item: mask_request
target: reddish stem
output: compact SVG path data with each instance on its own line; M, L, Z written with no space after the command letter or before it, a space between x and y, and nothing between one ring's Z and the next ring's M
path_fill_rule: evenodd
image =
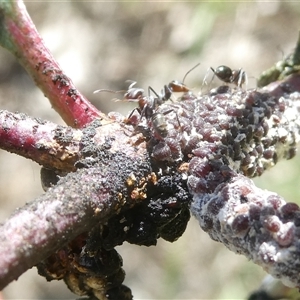
M16 212L0 228L0 289L3 289L11 281L18 278L21 274L65 245L66 242L71 240L80 234L90 230L98 222L102 223L112 216L119 212L123 205L132 205L136 202L136 198L128 197L121 202L120 191L124 191L124 181L133 171L138 180L148 171L146 167L141 171L141 163L137 160L131 160L131 165L126 171L118 166L125 161L129 163L130 159L122 155L116 155L106 166L100 165L87 169L82 169L68 175L61 179L60 183L43 195Z
M60 115L68 125L76 128L80 128L89 123L96 118L105 118L105 116L84 97L76 88L70 78L65 75L44 43L26 10L25 6L21 0L16 1L8 1L0 4L0 13L2 14L1 27L1 37L0 41L2 45L14 54L44 94L50 101L53 107Z
M277 98L279 98L287 93L296 92L300 92L300 74L293 74L281 81L276 81L262 88L262 91L268 92L269 94L274 96Z
M0 148L31 159L40 164L46 167L58 169L65 171L75 171L74 163L79 159L79 144L82 137L82 132L68 127L60 126L50 122L37 119L33 119L24 114L12 113L5 111L0 111Z
M15 212L0 228L0 289L4 287L11 281L17 278L25 271L47 257L66 243L82 233L90 230L96 222L103 223L110 217L120 212L123 206L132 206L143 198L145 178L150 172L145 143L137 134L133 136L131 131L126 131L125 127L115 122L101 126L100 122L93 122L81 130L55 125L51 123L29 118L22 114L14 114L3 111L0 115L0 147L33 159L46 166L70 171L74 169L74 161L81 159L78 167L82 168L64 177L54 188L50 188L44 195ZM130 184L126 183L130 178Z

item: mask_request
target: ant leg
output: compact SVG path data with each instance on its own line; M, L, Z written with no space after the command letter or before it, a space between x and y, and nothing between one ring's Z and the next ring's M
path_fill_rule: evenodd
M172 112L174 112L176 116L177 121L181 132L182 132L182 129L180 121L177 113L174 109L169 109L171 110L168 110L162 114L165 115L166 115Z
M150 92L152 92L158 99L159 97L159 96L154 89L150 86L148 86L148 94L150 97Z
M134 108L131 112L128 117L128 119L132 117L133 113L136 111L140 114L141 114L141 112L139 108Z
M93 93L93 94L101 92L106 92L118 94L116 93L124 93L127 91L125 90L115 91L107 89L97 89L99 90L95 90Z
M245 83L245 90L247 90L248 81L248 77L245 71L243 71L243 76L242 74L243 80L242 84Z
M162 91L161 92L161 96L162 94L161 98L160 96L161 102L170 100L173 102L172 98L171 100L172 93L172 88L166 85L164 85L164 87ZM161 104L163 103L159 103Z
M130 113L127 118L125 118L121 124L123 123L123 125L126 129L127 132L124 133L128 136L133 136L136 134L136 130L139 125L141 118L141 112L140 108L134 108ZM133 127L133 131L129 129L128 128L126 125L130 125ZM139 115L138 116L134 116L134 114L136 111Z
M162 97L158 95L154 89L150 86L148 86L148 91L149 101L151 98L151 104L150 102L152 109L156 109L155 108L163 103ZM154 98L150 96L150 95L151 91L156 97Z
M135 108L130 112L129 116L125 119L125 123L129 124L134 125L135 129L136 128L142 117L142 113L140 109L140 108L135 107L137 108ZM134 121L131 120L135 112L139 112L137 113L141 116L139 116L138 120L134 120Z
M241 68L237 73L235 77L232 81L236 84L237 84L238 88L242 88L242 84L243 86L244 82L247 88L248 80L247 75L245 71Z
M175 111L177 121L180 129L180 132L182 132L182 129L180 121L177 113Z
M208 90L210 90L210 87L213 80L215 76L215 72L213 68L211 67L212 68L208 68L204 77L203 82L202 80L202 85L200 91L202 95L202 89L204 85L208 86ZM209 85L206 80L209 75L210 71L211 70L213 71L213 75L211 81L210 79Z

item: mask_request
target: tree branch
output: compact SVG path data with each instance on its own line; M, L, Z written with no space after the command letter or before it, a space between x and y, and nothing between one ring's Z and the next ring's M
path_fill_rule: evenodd
M2 112L1 131L1 147L33 159L50 168L72 171L45 194L16 212L0 228L0 276L1 288L20 275L27 269L37 264L40 273L48 279L64 279L70 289L81 295L95 296L99 299L107 299L107 290L119 289L113 299L131 299L124 295L129 291L120 287L123 278L119 271L121 263L113 250L115 246L127 241L140 245L153 245L160 236L172 242L184 232L189 216L189 206L202 227L215 240L222 242L231 250L245 255L274 275L291 285L300 286L299 267L299 207L295 204L286 202L276 194L257 189L248 177L261 176L265 170L274 166L281 159L291 159L296 153L296 146L300 138L300 80L298 55L293 55L292 63L286 60L291 76L280 82L275 82L261 90L243 91L240 87L234 89L222 86L199 97L188 91L179 101L151 107L150 99L143 97L151 111L135 119L136 127L121 122L108 122L101 124L97 117L105 118L76 91L71 82L63 73L42 43L21 2L7 2L0 6L2 26L0 42L16 55L68 124L82 129L77 131L47 123L48 129L44 128L45 123L19 115ZM45 152L38 152L41 145L46 148ZM117 262L111 266L110 261Z
M300 125L298 119L300 100L297 93L288 94L281 89L283 97L275 97L269 94L255 91L234 91L196 98L190 95L191 99L159 106L156 113L172 112L165 115L166 121L169 125L168 134L163 140L155 138L156 133L155 128L150 127L150 131L145 130L149 124L141 123L143 134L137 133L132 126L114 122L100 127L98 122L87 127L80 142L80 159L75 165L79 170L62 179L58 185L51 189L46 194L11 217L0 230L1 236L6 237L0 245L0 251L3 255L0 267L5 284L18 276L29 267L43 259L79 234L88 231L97 222L103 224L115 215L117 206L123 212L135 203L136 199L142 199L148 205L136 214L131 207L129 216L125 217L121 212L120 220L132 218L132 215L143 215L146 208L148 219L143 218L136 224L152 223L154 203L158 204L156 197L161 198L161 190L145 180L153 169L155 174L151 181L161 178L166 174L172 174L169 180L164 179L162 185L167 202L162 208L164 212L155 222L162 224L161 217L166 214L166 209L178 211L178 202L188 203L182 196L182 191L178 190L179 200L170 200L176 193L174 187L187 180L189 189L193 196L192 211L199 220L202 227L213 237L239 253L244 253L258 263L262 264L256 257L257 246L249 248L245 242L246 237L251 238L248 227L256 228L249 217L244 218L246 205L252 210L252 199L261 198L263 194L268 198L278 198L278 219L286 204L281 198L254 188L252 182L236 172L252 177L262 174L264 170L275 165L279 159L289 159L295 155L296 144L299 140ZM292 87L298 87L300 76L294 75L286 80L285 84L293 82ZM116 221L121 232L127 228L135 227L130 223ZM163 229L157 236L169 235L169 229ZM218 219L224 215L217 213L225 208L227 219ZM152 157L151 169L146 155L149 151ZM264 231L257 233L256 241L261 241ZM287 245L279 244L287 251L291 245L290 239ZM122 236L118 243L133 238ZM12 232L16 232L16 238L8 238ZM263 266L272 270L264 260ZM127 201L119 201L125 194ZM168 187L173 192L167 195ZM60 241L54 247L53 241ZM177 175L176 185L172 184ZM278 86L283 86L283 82L278 82ZM245 245L248 252L243 252ZM28 251L28 245L33 245ZM126 203L125 209L121 204ZM295 279L289 278L295 283Z
M259 175L282 159L290 159L295 155L296 147L300 134L300 125L298 115L300 105L299 92L300 75L294 74L283 82L277 82L276 97L266 92L234 90L198 97L188 93L186 100L160 105L156 112L164 115L168 126L167 137L157 139L156 128L146 120L142 120L137 128L121 123L113 122L103 126L98 122L92 123L82 130L79 159L74 166L81 169L64 178L43 196L16 213L0 228L1 236L5 237L0 246L1 257L0 264L4 286L34 264L42 260L81 233L89 231L95 223L113 222L103 231L108 238L100 237L102 247L107 244L108 249L126 240L139 244L153 244L160 235L173 242L184 231L188 218L185 207L190 203L189 197L184 197L183 190L187 194L186 181L193 196L192 210L203 228L214 238L222 242L230 249L246 255L269 270L278 272L277 268L271 268L268 262L256 259L257 244L249 247L245 241L248 237L250 245L253 234L249 235L249 228L256 228L248 216L252 208L252 202L264 195L268 198L279 198L277 216L286 229L297 228L297 221L289 217L288 221L295 225L287 225L282 214L283 207L288 207L281 198L254 188L252 182L240 174L250 177ZM289 252L296 238L289 238L289 242L278 246ZM285 240L285 233L280 232L283 238L270 234L270 243L275 243L277 238ZM256 235L255 241L262 241L265 231L261 229ZM67 284L76 292L81 285ZM289 280L298 285L298 281L291 272L292 276ZM225 210L226 219L221 219L221 209ZM296 89L287 94L285 86ZM65 281L71 275L74 271L69 270L66 274ZM144 204L140 207L135 204L142 199ZM174 226L180 229L174 237ZM117 220L113 221L117 210L119 214ZM151 154L151 168L147 153ZM249 213L244 211L246 204L249 209ZM13 231L16 237L9 239ZM181 184L185 188L176 190ZM265 220L259 228L264 228ZM54 241L60 241L54 247ZM289 276L283 271L282 276ZM107 231L114 230L108 235Z
M0 44L14 54L32 78L36 84L50 101L53 107L60 115L67 124L76 128L80 128L97 118L107 119L107 117L91 104L76 88L71 80L61 69L45 45L26 10L26 8L22 1L5 0L0 2Z
M1 236L0 249L0 289L4 288L9 282L19 277L24 271L46 258L58 249L62 248L64 244L84 232L88 231L97 223L103 223L123 209L140 201L133 191L139 183L149 172L149 165L136 157L135 160L121 153L111 154L102 150L101 155L110 156L107 161L89 168L79 170L62 178L54 188L50 188L48 192L14 213L0 228ZM136 182L126 189L123 183L134 175Z
M199 195L195 195L192 204L192 212L199 221L200 225L210 236L213 240L221 242L233 252L244 255L255 263L261 266L267 272L276 278L280 278L284 284L291 287L300 286L299 267L299 259L300 255L299 246L300 232L299 228L300 222L300 210L298 205L294 203L287 203L278 194L257 188L252 181L243 176L237 174L231 178L230 183L226 185L222 184L218 185L213 194Z
M13 113L6 111L0 111L0 148L7 151L17 154L30 159L47 168L56 169L66 171L73 171L76 169L74 165L79 159L80 142L83 136L82 131L73 129L69 127L64 127L47 121L43 121L37 118L33 119L22 113Z

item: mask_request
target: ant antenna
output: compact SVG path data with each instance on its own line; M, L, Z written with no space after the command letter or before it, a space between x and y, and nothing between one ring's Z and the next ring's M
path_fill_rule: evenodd
M117 94L118 93L124 93L127 91L125 90L115 91L107 89L98 89L100 90L95 90L93 93L93 94L101 92L108 92Z
M187 75L201 64L202 63L199 63L197 64L189 70L187 71L183 78L183 80L182 82L183 84Z
M109 89L102 89L96 90L92 93L96 94L94 93L104 92L108 92L117 94L118 93L125 93L130 89L136 84L136 81L130 80L129 80L124 81L130 83L130 84L127 91L125 90L114 91Z

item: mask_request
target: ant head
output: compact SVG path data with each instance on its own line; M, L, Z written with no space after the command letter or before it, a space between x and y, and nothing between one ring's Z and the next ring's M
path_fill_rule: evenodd
M126 99L138 99L144 95L144 90L140 88L130 88L125 92L124 97Z
M138 99L144 96L144 90L140 88L133 88L133 86L137 83L134 81L128 80L125 82L129 82L130 84L127 91L124 94L124 98L127 100L140 100Z

